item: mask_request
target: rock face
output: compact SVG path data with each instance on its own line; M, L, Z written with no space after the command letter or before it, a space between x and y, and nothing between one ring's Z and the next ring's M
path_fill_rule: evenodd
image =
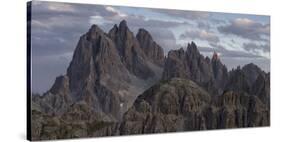
M116 24L109 32L109 36L115 43L122 61L130 72L139 77L143 79L146 79L155 75L153 72L149 67L146 61L146 57L144 52L141 48L139 43L134 35L129 29L125 20L122 20L118 28Z
M269 89L269 81L269 76L257 66L252 63L248 64L243 67L238 67L228 72L226 66L220 61L219 56L215 51L212 58L212 59L202 56L199 52L195 43L191 42L191 44L188 44L186 51L183 49L173 50L168 53L168 57L165 61L164 69L162 79L167 80L176 77L188 79L192 80L205 89L212 95L220 95L226 90L245 92L249 94L258 94L252 90L257 90L257 84L260 84L257 82L258 76L260 82L264 82Z
M66 74L57 78L52 88L41 96L33 96L32 107L34 111L34 118L32 120L35 124L33 136L34 140L45 139L52 139L77 137L113 135L118 134L117 127L117 123L121 120L123 115L132 105L138 94L140 94L159 80L162 73L162 67L158 64L164 64L159 61L155 62L145 53L144 48L140 47L140 43L127 26L126 21L122 21L119 26L115 25L107 34L96 25L93 25L88 32L81 36L74 52L73 57ZM70 130L64 134L56 132L64 128ZM78 132L71 132L72 126L78 128ZM87 131L97 125L94 132ZM158 57L164 57L163 52L160 52ZM56 122L53 126L53 118L56 118ZM160 46L157 47L159 51L163 51ZM155 47L149 47L152 51ZM53 128L47 129L49 125ZM101 127L104 123L106 127Z
M190 79L202 86L206 86L205 87L209 92L216 93L222 93L222 92L224 85L228 78L228 72L226 67L221 62L217 55L217 53L214 53L213 58L210 60L207 56L206 58L202 55L199 52L195 43L193 42L192 41L190 45L189 43L185 52L182 48L178 50L173 50L168 53L168 56L165 62L163 75L161 79L167 80L176 77Z
M210 129L223 128L235 128L248 127L265 126L269 126L270 124L270 112L269 107L260 100L257 96L248 94L244 92L243 93L239 93L233 91L229 91L225 92L214 100L212 104L218 108L217 111L213 107L211 110L211 116L213 116L213 114L217 112L219 116L216 121L217 126L211 126ZM216 119L211 117L211 121L212 120Z
M163 66L164 60L164 52L162 48L155 42L149 32L144 29L140 28L138 32L136 36L136 37L140 44L140 46L143 50L147 57L154 63L160 66Z
M64 111L65 111L68 106L72 103L72 99L70 95L69 86L69 80L67 76L61 76L57 77L54 84L50 90L42 96L36 95L34 95L32 102L36 105L38 110L45 112L49 114L60 114Z
M32 140L44 140L70 138L104 136L151 133L183 131L213 129L264 126L270 126L270 73L266 73L254 64L248 64L241 68L239 67L228 72L226 67L220 60L219 55L215 52L211 59L200 54L195 43L191 42L185 50L183 48L170 51L165 59L163 50L153 39L149 32L140 28L135 37L128 27L124 19L119 25L115 25L107 34L95 24L89 30L80 37L71 62L65 75L58 76L50 89L42 95L32 95Z
M201 119L203 110L210 102L210 95L195 83L189 80L175 78L168 81L164 81L152 87L139 96L132 107L128 111L124 116L123 121L120 128L120 134L123 135L132 134L151 133L168 132L183 131L189 129L200 129L204 127L202 121L206 120Z
M152 87L139 96L133 105L124 116L123 121L120 127L120 135L135 134L169 132L199 130L211 129L232 128L246 127L263 126L269 126L269 109L256 96L243 93L238 94L231 91L225 92L221 95L212 98L206 91L190 80L174 78L170 80L162 82Z
M213 77L212 77L215 83L215 88L219 89L218 90L217 94L218 93L220 94L225 86L226 83L228 79L228 72L226 66L223 64L222 63L219 58L217 53L215 51L211 61L212 67Z
M264 75L262 74L259 75L254 83L251 88L251 94L255 95L259 97L263 103L267 105L267 107L270 107L270 74L268 73Z
M226 90L234 90L240 92L245 92L252 95L257 96L268 108L270 105L270 74L263 71L257 66L251 63L252 64L245 65L242 69L239 67L229 72L229 76L230 76L226 86Z

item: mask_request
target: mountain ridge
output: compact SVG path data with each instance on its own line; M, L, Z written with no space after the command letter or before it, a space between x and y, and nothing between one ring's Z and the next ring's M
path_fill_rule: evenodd
M180 131L241 127L264 126L269 125L270 79L270 74L263 71L253 63L228 71L226 67L220 60L218 55L215 51L212 58L201 56L196 44L192 42L187 45L186 50L182 48L169 51L166 58L162 47L155 42L149 32L141 27L135 36L130 30L126 21L122 20L117 27L116 23L106 34L98 25L92 25L88 31L80 37L72 58L65 75L58 76L50 89L41 96L32 95L32 136L33 140L64 138L134 134L159 132ZM183 103L172 102L168 99L161 100L149 97L155 95L161 97L175 99ZM156 115L147 114L142 109L153 109ZM201 106L194 110L191 108L202 103L210 106ZM255 113L251 111L252 107L261 116L254 117ZM162 86L175 89L163 91ZM181 123L176 125L171 124L172 120ZM246 97L246 102L236 101ZM164 120L163 124L157 123L158 119ZM159 102L163 103L156 109L154 108ZM135 124L133 118L140 121ZM243 117L250 117L245 122ZM163 126L166 121L170 126ZM186 118L187 113L193 117ZM180 98L186 99L184 104ZM145 101L140 106L140 100ZM198 97L201 93L204 97ZM172 112L173 116L167 115ZM139 113L145 115L140 117ZM218 126L219 121L223 123ZM184 123L185 127L179 125ZM181 89L186 90L181 93ZM214 120L209 122L208 119Z

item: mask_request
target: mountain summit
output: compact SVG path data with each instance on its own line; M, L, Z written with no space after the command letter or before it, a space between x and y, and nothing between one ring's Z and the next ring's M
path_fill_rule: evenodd
M228 77L228 72L226 67L221 62L217 56L217 53L215 53L211 61L207 56L206 58L202 55L200 53L197 48L197 46L194 42L190 42L187 47L186 50L181 49L175 50L170 51L167 58L165 63L164 68L162 79L167 80L176 77L190 79L203 86L209 91L213 92L215 94L221 93L223 88L224 84Z

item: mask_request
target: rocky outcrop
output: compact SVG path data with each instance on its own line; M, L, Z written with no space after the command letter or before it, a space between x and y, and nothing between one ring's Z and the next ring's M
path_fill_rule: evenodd
M218 54L215 51L211 60L212 67L213 77L215 88L219 89L218 90L217 94L221 94L225 87L225 85L228 79L228 72L226 66L223 64L222 63L219 58Z
M127 87L125 83L129 83L130 80L128 72L122 63L114 44L98 26L93 25L85 35L81 36L66 75L57 78L52 88L39 99L37 103L41 106L41 110L46 113L54 113L57 115L62 115L72 104L84 102L90 107L93 112L98 112L102 115L108 115L113 120L120 119L123 110L120 107L122 97L113 91L123 89ZM126 82L120 85L119 81ZM103 103L106 99L107 103Z
M44 112L48 114L57 115L59 115L63 113L69 105L73 103L72 97L70 96L69 83L69 78L66 76L61 76L57 77L54 84L49 91L42 96L36 95L32 98L33 106L36 107L37 105L37 110L43 111Z
M95 114L89 113L85 113L81 114L86 118L73 119L73 116L77 117L76 118L80 117L79 116L77 112L76 113L72 112L71 116L70 114L71 121L69 121L67 116L59 117L60 116L49 115L33 109L32 114L32 140L46 140L77 138L90 137L105 136L110 136L117 135L119 130L118 131L119 125L109 121L103 121L89 120L84 116L88 115L94 118L96 118ZM81 106L79 108L75 108L75 110L73 111L80 111L84 109L86 111L90 108L85 108Z
M143 50L147 57L154 63L160 66L163 66L164 62L164 52L162 48L155 42L149 32L144 29L140 28L138 32L136 36L136 37L140 44L140 46Z
M124 116L123 121L120 128L120 135L132 134L151 133L168 132L183 131L189 129L191 130L202 129L204 128L202 113L205 108L209 104L211 100L210 95L195 83L189 80L175 78L168 81L164 81L152 87L139 96L135 102L133 106Z
M114 41L122 62L123 62L128 70L133 74L143 79L147 79L154 76L154 72L149 68L144 51L142 50L138 41L134 35L129 29L125 20L122 21L120 23L118 28L116 24L111 30L110 30L108 34L110 38Z
M215 106L217 109L212 108L210 112L213 113L211 116L215 113L219 116L216 123L217 125L216 127L212 126L211 129L228 128L254 127L261 126L269 126L270 124L270 111L266 104L262 103L262 102L257 96L251 95L245 92L241 93L230 91L226 91L221 95L217 96L214 100L212 106ZM212 121L216 118L211 118Z
M73 58L67 71L67 74L70 78L70 88L74 91L82 89L84 84L89 83L93 86L96 81L101 81L104 85L108 84L112 84L116 89L116 82L120 81L125 82L129 82L129 76L125 66L123 65L116 49L114 43L97 25L93 25L89 31L84 35L80 39L74 53Z
M268 73L264 75L262 74L259 75L254 83L251 88L251 94L252 94L259 97L263 103L265 103L268 108L270 107L270 74Z
M185 52L183 48L178 49L180 50L171 50L168 54L167 58L165 60L164 69L162 77L163 80L167 80L173 77L185 78L189 78L190 74L190 72L187 63L185 62L186 60Z
M252 63L249 63L242 67L242 71L244 72L247 77L247 81L248 80L250 84L253 84L260 75L264 76L265 74L265 72L261 70L258 66Z
M211 64L208 59L204 58L204 56L200 54L195 43L193 42L191 42L188 46L186 50L186 54L187 66L188 67L187 70L189 70L190 74L189 76L191 80L193 80L198 83L200 84L203 83L210 81L213 77L213 72L211 68Z
M241 68L240 66L235 69L231 70L229 73L229 78L226 84L225 89L226 90L230 90L244 92L251 94L256 93L252 90L256 90L257 84L259 84L260 83L256 82L259 77L259 79L258 81L262 84L267 81L264 80L269 80L265 72L263 71L257 66L252 63L246 65ZM269 83L268 86L269 88Z
M168 53L168 56L165 62L163 74L162 79L166 80L175 77L190 79L202 86L206 89L213 94L221 94L224 87L224 85L228 78L228 74L227 69L221 62L215 52L213 57L211 60L207 57L205 57L201 55L197 48L196 44L192 41L187 47L186 51L185 52L182 48L178 50L173 50Z
M121 120L123 115L133 103L137 96L139 94L159 80L162 72L160 66L146 55L143 48L141 48L139 42L127 26L126 21L122 21L117 28L116 24L107 35L106 33L96 25L92 25L88 32L81 36L79 40L66 74L57 78L52 88L41 96L33 96L32 108L36 116L32 120L36 127L33 136L37 138L47 139L60 138L113 135L117 133L117 123ZM56 127L60 130L62 126L73 125L79 127L79 132L75 132L69 131L67 135L63 134L55 136L48 135L54 133L60 134L54 129L49 129L45 131L45 125L51 125L48 120L56 117L57 121ZM114 124L114 126L99 127L95 128L97 132L86 132L91 126L87 126L88 123ZM162 51L162 49L159 45L157 48ZM40 131L40 135L38 135L37 131Z
M237 94L231 91L225 92L221 95L212 98L205 90L192 81L178 78L173 78L173 79L160 83L152 87L139 96L130 110L125 114L120 127L120 135L135 134L169 132L212 129L231 128L262 126L269 126L269 109L260 101L258 97L244 93Z

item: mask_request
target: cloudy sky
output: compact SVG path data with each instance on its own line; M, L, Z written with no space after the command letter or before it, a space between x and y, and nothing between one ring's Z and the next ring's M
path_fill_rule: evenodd
M32 42L32 88L33 92L43 93L49 89L53 83L56 76L65 74L67 66L69 65L74 50L80 36L86 32L92 24L97 24L106 32L116 24L125 19L130 29L135 33L140 28L145 28L151 33L155 41L164 48L165 54L170 50L186 46L188 42L194 41L199 48L200 52L206 56L212 56L214 51L218 52L222 61L229 69L252 62L256 64L266 71L270 70L270 16L206 12L156 9L110 6L94 5L87 5L63 3L32 1L32 34L31 38Z

